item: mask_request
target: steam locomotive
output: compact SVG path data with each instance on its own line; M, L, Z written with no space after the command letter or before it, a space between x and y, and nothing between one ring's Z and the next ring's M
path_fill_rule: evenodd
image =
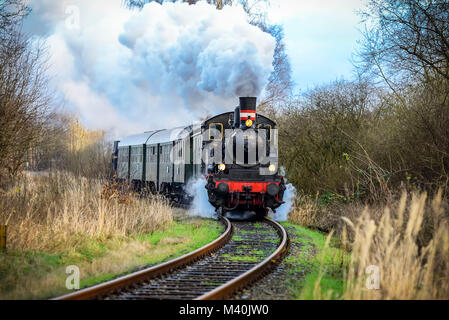
M148 190L153 193L163 194L175 202L190 202L192 195L187 192L189 183L202 179L208 195L208 200L216 209L219 214L225 214L229 212L252 212L259 216L266 216L269 208L274 211L281 205L285 189L284 177L278 174L277 134L276 123L270 119L256 112L256 97L241 97L239 106L233 111L217 115L195 124L169 129L151 131L127 137L120 141L115 141L112 160L113 169L119 180L130 181L137 190Z

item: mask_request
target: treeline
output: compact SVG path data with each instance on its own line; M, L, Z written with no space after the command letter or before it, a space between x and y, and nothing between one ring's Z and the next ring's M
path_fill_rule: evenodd
M338 81L313 89L289 101L278 111L268 110L276 116L280 129L279 138L280 162L285 167L288 179L304 194L314 196L318 194L320 201L329 202L335 200L346 202L352 199L379 200L387 198L400 189L433 191L442 186L447 194L449 178L449 1L410 1L372 0L361 14L367 23L361 48L357 55L356 67L357 79L349 81Z
M90 130L83 127L78 118L74 115L58 112L52 122L47 124L51 127L51 134L46 135L46 139L39 144L30 147L26 155L24 168L31 171L60 170L68 171L78 176L82 176L92 178L108 178L111 174L111 164L112 144L105 137L105 133L101 130Z

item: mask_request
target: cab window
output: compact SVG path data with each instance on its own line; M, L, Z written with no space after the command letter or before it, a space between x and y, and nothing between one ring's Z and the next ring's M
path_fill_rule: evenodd
M223 132L223 124L219 123L211 123L209 126L209 139L215 141L217 141L222 140Z

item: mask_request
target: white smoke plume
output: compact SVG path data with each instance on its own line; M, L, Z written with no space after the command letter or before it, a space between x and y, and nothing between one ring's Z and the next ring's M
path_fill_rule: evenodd
M277 221L287 221L289 215L293 208L295 199L297 194L296 188L291 184L286 184L286 189L284 192L283 201L286 202L278 208L274 214L270 209L270 216ZM279 175L284 176L284 181L287 182L285 167L281 166L279 168Z
M67 106L79 113L83 122L90 127L114 131L118 135L183 125L208 115L232 110L237 103L237 96L256 96L262 93L271 72L275 41L272 36L249 24L245 13L240 6L225 6L221 11L203 1L193 5L180 2L148 3L141 11L125 9L121 0L34 0L30 2L32 13L25 21L25 31L37 37L46 39L51 66L50 70L56 87Z
M208 201L208 196L207 191L205 187L206 181L203 177L195 180L191 180L186 187L186 191L189 196L193 197L193 200L189 209L187 213L191 216L197 216L205 218L216 218L215 209Z
M296 189L292 184L288 184L286 185L286 189L284 192L283 201L286 203L282 204L279 208L277 208L275 213L274 213L270 211L270 215L274 220L279 221L287 221L288 217L288 216L293 208L294 203L296 196Z

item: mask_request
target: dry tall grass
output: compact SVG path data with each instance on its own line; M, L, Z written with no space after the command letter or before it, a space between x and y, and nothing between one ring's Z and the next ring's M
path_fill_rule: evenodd
M352 222L348 218L343 218L350 227L348 231L352 234L350 246L352 252L347 275L344 295L344 299L449 299L449 223L446 205L442 201L442 195L441 190L430 204L426 199L426 194L413 194L408 202L405 192L398 203L392 206L393 210L387 207L380 213L375 210L367 208L362 212L359 218ZM367 289L367 268L372 265L377 266L380 273L380 290ZM376 220L372 217L381 217Z
M341 217L345 216L352 220L356 218L363 209L363 205L359 202L353 202L346 204L334 204L330 205L324 204L319 204L316 199L303 195L299 195L296 200L293 209L289 215L289 221L312 229L317 229L324 232L336 231L339 235L344 224Z
M8 224L8 248L23 250L31 249L49 252L55 252L69 248L74 248L90 239L105 239L149 232L162 228L169 224L173 219L172 209L167 201L159 198L141 199L129 196L126 202L115 192L104 192L102 181L76 177L68 173L52 172L47 174L39 175L26 174L14 185L6 191L0 193L0 224Z
M447 202L443 200L441 189L431 201L427 199L426 193L403 194L397 198L390 198L385 206L377 205L363 207L360 202L332 206L317 204L316 200L306 197L298 198L295 207L288 217L290 221L308 227L330 232L327 241L327 245L332 235L339 239L340 249L350 254L350 259L334 255L336 251L325 246L322 255L334 261L333 265L343 268L344 278L343 299L449 299L449 211ZM329 299L332 292L323 292L320 287L323 274L328 266L322 266L319 277L315 284L314 299ZM370 275L374 275L375 268L379 268L380 286L378 290L368 289L367 281L371 281Z

